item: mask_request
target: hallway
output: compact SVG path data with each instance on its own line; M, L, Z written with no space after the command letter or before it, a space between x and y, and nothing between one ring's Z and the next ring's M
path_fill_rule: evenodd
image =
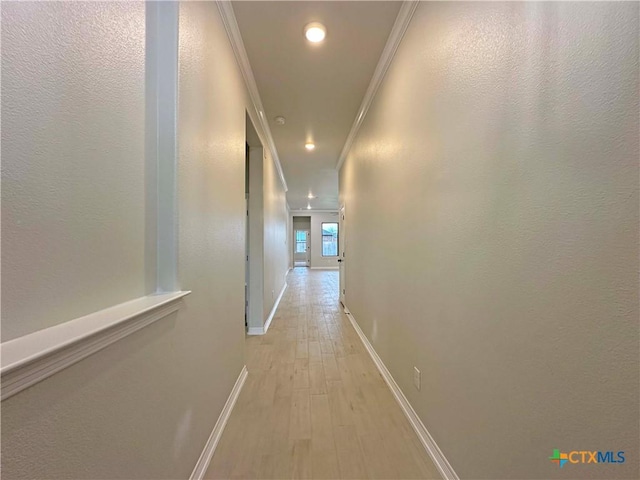
M1 189L0 470L4 480L341 478L544 479L640 479L640 252L640 11L638 2L266 1L177 1L58 2L1 0Z
M247 336L246 355L249 375L224 432L205 478L396 478L440 478L436 470L338 303L338 272L296 268L287 275L288 287L268 333L263 336Z

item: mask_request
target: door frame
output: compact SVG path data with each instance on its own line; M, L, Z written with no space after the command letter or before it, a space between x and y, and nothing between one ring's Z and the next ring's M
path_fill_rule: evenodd
M338 253L339 271L339 299L343 306L346 307L346 268L345 264L346 242L346 230L345 226L346 222L345 211L345 204L342 204L339 211L338 247L339 249Z
M295 264L301 260L296 260L296 256L298 252L296 252L297 246L297 237L296 233L300 231L306 232L306 258L305 263L306 263L305 267L310 267L311 240L311 234L310 229L293 229L293 267L300 266Z

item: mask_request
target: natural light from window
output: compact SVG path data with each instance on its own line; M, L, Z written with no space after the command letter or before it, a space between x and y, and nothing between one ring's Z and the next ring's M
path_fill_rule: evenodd
M332 223L322 223L322 256L338 256L338 223Z
M296 253L305 253L307 250L307 232L305 231L296 231Z

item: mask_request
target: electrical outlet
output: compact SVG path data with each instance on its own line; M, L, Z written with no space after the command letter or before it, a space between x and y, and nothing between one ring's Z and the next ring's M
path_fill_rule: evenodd
M421 373L419 369L418 371L418 368L414 366L413 378L413 382L415 387L419 392L421 388Z

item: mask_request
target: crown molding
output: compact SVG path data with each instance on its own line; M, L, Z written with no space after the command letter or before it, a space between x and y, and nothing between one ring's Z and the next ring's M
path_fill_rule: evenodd
M268 124L261 99L242 39L234 12L230 1L216 1L226 32L246 85L251 101L253 109L249 109L249 115L254 125L261 140L269 149L285 192L288 190L287 184L274 141Z
M303 208L305 209L294 209L290 211L291 215L294 216L309 216L309 214L314 213L333 213L338 214L338 209L309 209Z
M335 168L339 171L347 156L369 109L400 44L413 15L417 6L420 1L404 1L397 16L387 41L368 87L349 134L346 140Z

